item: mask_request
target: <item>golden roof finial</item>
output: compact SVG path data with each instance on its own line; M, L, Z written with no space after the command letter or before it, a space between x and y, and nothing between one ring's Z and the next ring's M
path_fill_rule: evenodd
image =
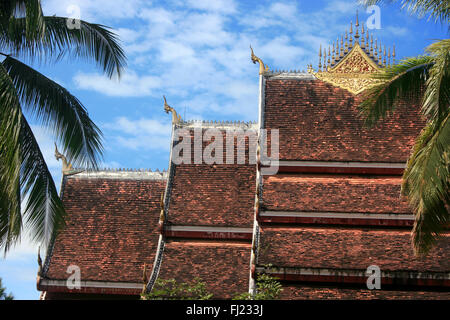
M379 64L383 63L382 62L382 48L381 41L380 41L378 54Z
M254 52L250 44L251 54L251 59L254 64L259 63L259 74L262 75L269 70L268 66L264 64L262 60L254 54Z
M375 40L374 49L374 53L375 61L379 60L378 59L378 50L377 41L377 37Z
M344 53L347 54L349 49L348 37L348 33L346 30L345 35L345 44Z
M329 68L331 64L331 49L329 45L328 52L328 57L327 64Z
M320 73L322 66L322 47L320 43L319 54L319 61L318 70Z
M371 53L370 52L370 47L369 34L369 30L366 30L366 39L365 44L367 52Z
M372 57L374 57L373 48L373 35L370 35L370 57L374 58Z
M364 29L364 24L362 24L361 33L361 48L365 49L365 39L364 34L365 30Z
M173 124L177 124L181 122L181 116L178 115L174 108L170 107L167 103L165 96L163 96L164 102L164 109L166 113L172 112L172 122Z
M391 50L392 49L388 48L388 66L392 65L391 64Z
M393 63L395 66L395 55L396 57L395 48L395 43L393 46L392 58L393 56Z

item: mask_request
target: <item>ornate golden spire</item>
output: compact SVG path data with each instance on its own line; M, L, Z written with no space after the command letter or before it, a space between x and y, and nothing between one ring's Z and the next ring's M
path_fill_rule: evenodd
M350 25L349 36L349 46L351 47L353 46L353 42L352 33L353 35L352 21Z
M355 37L356 41L355 39L356 42L357 40L359 44L359 39L358 41L359 36L358 30L359 26L358 13L358 11L356 11L356 16L355 28L356 30Z
M365 39L364 34L365 32L364 28L364 24L362 24L361 37L361 48L365 49Z
M320 73L322 66L322 47L320 43L319 56L319 61L318 70Z
M348 52L349 47L348 40L348 33L346 30L345 35L345 45L344 54L347 54Z
M370 35L370 57L373 58L374 56L373 40L373 35Z
M268 71L269 71L269 69L267 65L265 65L261 59L255 55L251 46L250 44L251 54L251 59L254 64L259 63L259 74L261 75Z
M371 74L378 72L390 62L391 50L376 39L374 44L374 38L362 23L360 31L360 23L357 11L356 15L355 26L351 20L350 24L350 28L343 33L332 45L328 45L328 52L325 46L320 45L318 71L314 71L312 66L308 65L308 72L312 73L318 78L339 87L344 88L355 94L357 94L369 87L381 81L372 78ZM395 54L395 47L392 53L393 58Z
M392 65L391 64L391 50L392 49L388 48L388 66Z
M334 65L335 63L336 58L335 54L336 50L335 46L335 42L333 40L333 47L332 52L331 65Z
M378 59L378 52L377 48L378 49L377 45L377 41L378 41L376 37L375 42L374 49L374 53L375 61L379 60Z
M395 59L396 54L395 53L395 43L393 46L392 58L393 56L393 64L395 65L396 64Z
M328 68L331 67L331 49L329 45L328 50L328 55L327 66Z

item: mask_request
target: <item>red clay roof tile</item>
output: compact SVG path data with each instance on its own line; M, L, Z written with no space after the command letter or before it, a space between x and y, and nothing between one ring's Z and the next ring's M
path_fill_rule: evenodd
M394 114L371 129L364 126L357 107L360 101L360 96L355 96L343 89L338 88L319 80L309 81L267 79L265 89L264 128L280 130L280 160L355 161L380 162L405 162L410 154L414 141L424 124L417 107L406 103L401 103Z
M167 180L123 180L74 178L67 178L63 191L63 200L68 216L67 224L56 239L46 278L63 280L70 276L66 272L68 265L78 265L81 270L81 280L141 283L143 264L152 265L157 246L158 238L157 228L160 208L160 198Z
M398 176L356 176L312 174L283 174L265 177L263 185L263 201L265 209L276 211L296 211L341 212L382 213L411 213L407 203L400 195L400 189L402 178Z
M258 264L262 266L266 264L271 264L281 267L288 267L365 270L371 265L377 265L383 271L413 271L450 272L450 261L448 254L450 247L450 233L444 234L442 240L426 258L416 258L413 253L410 238L410 230L342 228L308 227L297 227L283 228L266 226L261 228L261 249Z
M250 253L251 243L232 242L186 241L169 241L165 246L164 251L164 255L159 276L162 279L174 279L180 282L192 283L197 276L206 284L208 291L214 294L213 299L228 299L233 297L238 294L243 293L248 291Z

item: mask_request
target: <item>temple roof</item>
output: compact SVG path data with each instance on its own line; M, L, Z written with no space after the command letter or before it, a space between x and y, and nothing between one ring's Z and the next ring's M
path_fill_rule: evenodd
M279 174L274 176L264 177L263 205L266 210L279 211L333 212L350 213L383 213L408 214L412 213L405 200L400 197L401 176L372 176L317 174Z
M214 241L208 240L204 241L186 240L169 240L166 244L164 250L164 256L159 275L161 279L174 279L181 283L182 282L192 283L198 276L206 285L207 290L212 293L214 299L229 299L248 290L248 279L249 275L248 267L250 259L250 243L222 241Z
M425 260L414 256L410 240L411 234L410 230L362 228L309 226L299 227L292 226L286 227L267 226L262 228L261 239L261 247L266 249L261 251L259 265L271 264L278 267L288 267L337 270L365 270L371 265L376 265L384 272L406 271L425 272L445 272L447 277L449 276L450 264L447 254L450 248L450 234L444 234L442 239Z
M274 79L269 76L265 82L265 102L263 112L263 129L279 129L280 141L280 160L346 161L379 162L406 162L414 142L425 122L419 111L419 103L412 101L399 103L395 112L372 128L365 127L363 119L359 115L358 106L361 98L352 94L348 91L319 80L285 79Z
M58 235L46 258L46 263L41 278L47 280L66 280L69 275L66 271L71 264L80 267L82 281L92 281L142 284L143 264L152 265L156 250L158 239L157 224L159 216L160 198L166 184L166 174L145 172L122 172L122 176L117 176L119 172L103 171L78 174L64 177L61 193L63 202L68 215L66 225ZM141 292L139 288L134 290L134 294ZM53 289L47 288L48 292Z

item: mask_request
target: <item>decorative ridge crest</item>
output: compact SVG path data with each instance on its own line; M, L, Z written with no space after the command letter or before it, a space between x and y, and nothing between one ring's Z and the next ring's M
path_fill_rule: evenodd
M223 127L227 127L248 128L257 125L257 121L247 121L249 122L241 121L227 121L207 120L190 120L186 121L181 121L179 124L180 127L218 127L216 128Z
M122 179L159 179L167 179L167 170L160 171L157 169L153 171L150 169L143 169L121 168L103 168L105 169L91 170L81 170L76 174L72 175L73 177L78 178L82 177L85 178L99 178Z
M391 65L391 58L392 56L392 64L395 64L395 45L391 53L391 49L386 50L386 46L382 49L381 41L379 44L377 39L373 43L373 36L369 34L369 30L365 30L363 23L361 26L361 34L359 28L360 26L357 11L356 16L355 30L351 21L349 30L345 32L345 36L341 36L339 45L339 38L333 43L332 47L328 45L328 51L320 45L319 54L319 60L317 72L313 68L312 64L308 64L308 72L314 75L319 79L345 89L354 94L358 94L370 87L380 82L380 80L374 79L371 75L382 71L382 69Z

